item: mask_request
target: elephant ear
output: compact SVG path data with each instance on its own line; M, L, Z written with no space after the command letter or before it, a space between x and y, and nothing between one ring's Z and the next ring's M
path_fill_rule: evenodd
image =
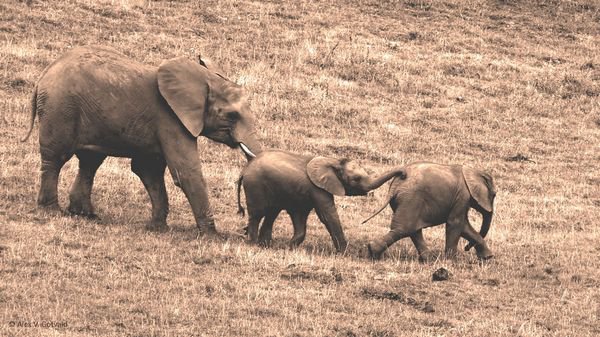
M208 58L198 55L198 63L225 80L229 81L230 80L225 77L224 73L221 68L220 68L213 62Z
M340 161L336 159L324 157L314 157L307 165L307 174L312 183L320 188L325 190L331 194L341 196L345 195L345 189L342 183L336 173L336 168L340 166Z
M467 186L471 196L482 208L488 212L493 212L493 202L496 193L492 177L488 174L484 172L472 169L473 168L463 167L463 175Z
M199 64L184 57L180 57L164 61L159 67L157 76L159 91L185 127L194 137L198 137L201 133L203 129L205 108L209 90L207 69Z

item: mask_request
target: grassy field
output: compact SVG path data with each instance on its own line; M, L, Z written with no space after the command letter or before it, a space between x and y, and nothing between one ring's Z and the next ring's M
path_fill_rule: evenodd
M0 336L539 336L600 336L600 102L600 4L595 0L476 0L330 1L160 1L110 0L8 1L0 3ZM37 131L25 144L17 140L26 133L29 114L29 96L43 68L68 49L83 44L107 44L140 61L157 65L165 58L203 54L215 60L230 77L246 87L264 146L301 153L358 159L377 173L390 166L420 160L465 164L489 170L497 183L496 215L487 240L496 257L482 265L471 252L421 265L409 239L398 242L375 264L366 258L366 242L387 232L391 213L388 209L365 226L358 224L384 201L386 187L367 197L335 199L350 245L347 255L336 255L324 226L311 214L306 242L295 251L285 248L292 231L290 221L283 214L275 225L274 246L269 250L247 244L239 232L246 220L236 215L235 181L245 162L240 152L202 138L198 140L217 224L224 238L199 238L187 199L167 176L170 202L169 233L149 233L143 228L150 215L150 202L140 180L129 170L129 159L110 158L99 170L92 197L101 220L95 221L47 214L35 208L40 166ZM75 158L62 171L59 187L60 205L65 208L77 165ZM444 228L426 229L425 237L437 252L443 251ZM450 271L449 281L432 283L431 274L442 266Z

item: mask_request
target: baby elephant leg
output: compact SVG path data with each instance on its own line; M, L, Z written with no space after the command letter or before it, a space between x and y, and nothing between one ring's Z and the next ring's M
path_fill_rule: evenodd
M390 231L380 239L375 241L371 241L368 245L369 256L373 259L379 259L385 250L394 243L399 240L406 237L415 235L417 249L426 247L422 235L420 236L416 232L425 227L419 219L417 213L403 211L404 208L398 207L394 212L390 227ZM411 207L406 209L419 209L417 205L410 205Z
M410 234L399 230L392 229L386 234L378 240L369 242L367 246L370 258L374 260L378 260L386 249L394 243L399 240L406 237L410 236Z
M67 210L72 214L79 215L91 218L96 218L91 201L91 196L93 181L97 170L107 156L103 154L85 150L75 153L79 160L79 170L76 178L72 186L71 191L69 196L70 202Z
M259 231L258 241L260 245L267 247L270 246L272 238L272 231L273 225L280 211L273 211L266 214L262 224Z
M258 242L258 229L260 222L262 219L264 215L253 212L250 209L248 213L248 218L247 233L249 242L256 243Z
M306 232L307 219L310 211L303 210L301 211L296 211L289 213L293 224L294 233L289 243L290 247L296 247L302 243L305 240Z
M457 249L459 240L463 231L464 226L463 222L460 221L456 222L446 222L446 232L445 253L446 257L452 258L456 256L458 250Z
M431 261L435 259L434 255L427 246L423 236L422 229L420 229L416 232L409 236L410 237L419 255L419 261L424 262Z
M475 242L476 253L479 259L484 260L489 259L493 257L493 253L488 247L484 240L478 232L469 224L468 224L465 229L462 235L465 239L471 242Z

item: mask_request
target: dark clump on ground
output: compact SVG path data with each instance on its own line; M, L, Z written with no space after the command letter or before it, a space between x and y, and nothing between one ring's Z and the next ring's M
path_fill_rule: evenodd
M449 274L448 270L442 267L438 269L432 274L432 281L445 281L449 279Z

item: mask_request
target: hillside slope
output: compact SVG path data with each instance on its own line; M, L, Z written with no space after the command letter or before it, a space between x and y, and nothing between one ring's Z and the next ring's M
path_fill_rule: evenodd
M600 5L594 0L559 0L331 1L145 1L141 0L9 1L0 4L0 301L0 335L5 336L437 336L570 336L599 335L600 297L600 175ZM388 166L419 160L465 164L488 170L498 186L497 212L487 240L497 257L480 265L473 254L461 252L456 259L419 264L410 239L393 245L381 261L373 263L366 258L365 243L387 231L391 212L387 210L365 226L358 224L385 199L385 186L368 197L335 199L351 245L346 255L336 255L324 226L311 214L307 242L294 251L286 248L292 224L283 213L274 227L275 247L265 249L246 244L239 234L245 220L236 215L235 182L245 161L239 152L202 138L198 140L218 228L224 238L198 238L187 199L166 177L171 209L168 234L153 234L143 230L151 212L147 194L125 159L109 158L99 170L92 198L101 219L96 221L47 214L35 208L39 177L38 120L30 140L19 143L28 126L30 93L44 68L69 48L89 44L109 45L137 60L156 65L169 57L206 55L217 62L230 77L246 88L264 146L302 153L358 159L378 173ZM59 186L60 204L65 207L78 164L74 158L63 169ZM444 232L441 226L425 231L425 236L437 253L443 250ZM431 282L431 274L441 266L451 271L448 282Z

